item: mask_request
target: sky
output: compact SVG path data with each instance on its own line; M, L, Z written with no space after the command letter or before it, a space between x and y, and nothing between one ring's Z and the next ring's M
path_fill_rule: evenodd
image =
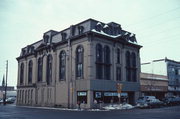
M91 18L107 23L113 21L119 23L123 29L136 34L136 38L139 44L143 46L143 47L140 51L141 62L148 62L157 59L161 59L166 57L173 60L180 61L180 20L180 0L1 0L0 5L0 86L5 73L6 65L6 60L8 60L8 85L15 86L17 85L17 66L18 64L16 59L20 54L21 48L22 48L37 41L42 39L43 33L51 29L53 30L60 31L68 27L73 24L76 24L89 18Z

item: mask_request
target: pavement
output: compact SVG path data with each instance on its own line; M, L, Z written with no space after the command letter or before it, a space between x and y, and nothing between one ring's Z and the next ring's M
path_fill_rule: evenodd
M75 110L65 110L53 108L44 108L24 107L12 105L5 105L7 106L0 105L0 119L180 119L180 106L167 107L150 109L136 109L138 108L128 110L124 110L108 111L101 111L97 110L91 111L83 110L79 111Z

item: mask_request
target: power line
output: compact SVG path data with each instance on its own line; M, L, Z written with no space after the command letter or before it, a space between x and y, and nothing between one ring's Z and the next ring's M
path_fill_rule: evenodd
M163 15L177 10L180 9L180 7L177 7L177 8L169 10L165 12L152 16L144 19L134 24L129 25L128 27L131 27L136 25L141 24L144 22L154 19L155 19L160 16L164 16Z
M149 47L153 45L154 46L154 45L160 45L158 43L160 43L163 44L168 42L170 42L170 41L173 42L173 41L178 41L180 37L180 35L179 36L171 37L171 39L169 39L169 37L163 38L163 39L157 41L154 41L153 42L151 41L151 43L143 43L146 47ZM175 39L175 40L172 40L172 39ZM176 38L176 39L175 38Z
M180 26L176 26L178 27L175 27L167 29L161 31L153 32L154 33L150 32L144 32L148 34L144 35L139 35L140 39L141 38L147 37L145 38L148 39L152 37L156 37L160 35L158 34L163 34L167 32L171 31L171 33L175 30L179 31L178 30L176 30L180 28ZM164 35L167 35L165 36L169 35L169 33ZM179 32L178 34L180 34ZM156 36L156 34L157 34L157 35Z
M155 28L159 26L164 25L164 23L168 23L176 20L179 20L180 16L178 16L178 17L170 19L167 21L163 22L161 21L160 23L150 24L151 27L147 26L142 27L142 29L140 26L139 30L137 29L136 31L139 31L137 32L142 31L146 30L144 31L149 30L153 30L153 28ZM176 21L179 22L180 22L180 21ZM166 18L166 20L167 20L167 19ZM147 29L147 27L148 27L148 28Z

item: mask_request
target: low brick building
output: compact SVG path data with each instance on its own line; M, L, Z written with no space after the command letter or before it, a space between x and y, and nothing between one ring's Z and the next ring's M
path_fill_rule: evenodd
M140 77L140 83L142 96L154 96L159 99L161 100L162 99L167 96L168 88L168 80L167 76L154 74L145 73L141 73L140 75L141 79Z

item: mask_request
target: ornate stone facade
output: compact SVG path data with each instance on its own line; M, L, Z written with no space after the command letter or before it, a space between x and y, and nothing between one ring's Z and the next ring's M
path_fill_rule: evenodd
M112 99L116 104L117 100L117 83L121 83L123 86L121 94L127 97L129 103L134 103L135 99L139 96L140 84L139 86L140 60L139 51L141 47L136 40L135 35L122 29L120 25L113 22L106 24L92 19L88 19L59 32L51 30L43 34L43 39L26 47L22 48L21 55L17 58L18 62L18 72L17 95L17 105L46 106L59 106L73 108L77 107L77 102L82 102L81 106L85 108L93 108L94 99L99 102L109 103Z

